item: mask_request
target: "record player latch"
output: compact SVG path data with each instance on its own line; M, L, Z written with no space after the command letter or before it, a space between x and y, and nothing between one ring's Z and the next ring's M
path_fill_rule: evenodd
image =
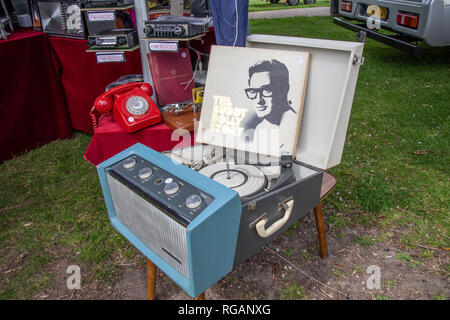
M256 208L256 202L253 202L249 204L247 208L247 211L250 212L255 210Z
M365 59L364 57L355 55L353 59L353 64L357 64L362 65L364 64Z
M284 209L285 210L287 210L289 206L288 207L288 202L292 200L293 200L293 196L290 196L278 204L278 211L280 211Z

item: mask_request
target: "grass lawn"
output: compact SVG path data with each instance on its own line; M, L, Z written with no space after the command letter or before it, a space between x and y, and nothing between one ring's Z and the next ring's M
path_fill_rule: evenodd
M316 2L312 4L304 4L302 0L300 0L299 4L295 6L291 6L287 4L284 0L280 0L279 3L275 4L270 3L270 1L260 0L249 0L249 12L259 11L276 10L280 10L296 8L322 7L326 7L330 6L330 0L316 0Z
M361 246L369 246L373 243L394 240L410 248L431 248L435 250L450 247L449 234L449 148L450 48L424 48L423 58L416 58L368 39L364 52L366 60L360 71L342 163L329 171L339 180L336 189L327 199L325 205L336 209L327 218L327 224L333 223L336 228L352 225L383 229L383 237L375 239L357 238ZM73 139L54 142L0 164L0 283L0 299L17 299L38 298L40 293L53 284L57 276L70 264L78 264L83 270L83 286L98 285L110 286L117 275L117 265L132 262L144 265L144 258L110 226L95 168L82 158L91 138L88 134L76 132ZM354 34L334 25L329 17L299 17L293 18L251 21L251 32L354 41ZM450 266L447 261L447 277Z
M340 215L331 219L342 219L342 224L361 223L369 225L378 225L395 232L405 244L449 247L449 138L449 110L450 87L449 79L450 61L450 48L438 48L424 47L423 57L417 58L369 39L364 50L365 64L361 67L349 125L342 163L330 171L338 180L337 187L328 200L342 212L364 212L359 215ZM251 21L251 33L260 33L354 41L354 33L334 25L329 17L299 17L293 18Z
M91 136L76 131L73 139L53 142L0 165L0 179L2 186L0 193L0 241L2 245L0 249L0 299L25 298L33 298L35 293L51 283L55 274L62 270L54 270L59 261L69 259L64 268L71 264L79 265L82 269L89 270L89 274L84 281L105 281L113 275L114 264L120 263L120 259L130 258L137 253L121 236L110 227L96 173L95 167L83 159L83 155L90 141Z

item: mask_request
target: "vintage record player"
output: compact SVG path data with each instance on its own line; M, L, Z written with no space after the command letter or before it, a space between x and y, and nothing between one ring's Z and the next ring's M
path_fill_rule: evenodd
M148 38L164 38L173 39L182 38L180 39L194 37L208 32L211 17L188 17L184 16L162 15L154 19L146 22L143 31Z
M297 58L288 61L305 66L306 74L303 111L299 108L301 123L295 127L293 153L283 145L275 152L254 153L234 146L230 148L227 139L217 140L217 135L209 136L206 129L214 117L214 109L227 113L231 109L219 107L210 101L218 101L212 77L208 74L202 108L201 121L194 146L174 149L162 154L140 144L132 146L97 166L98 173L108 212L112 225L168 276L193 297L197 296L309 212L319 203L323 171L340 163L360 65L362 60L363 43L263 35L252 35L247 38L247 48L219 50L212 48L209 72L215 70L214 59L222 57L214 51L229 53L225 50L240 50L265 49L273 58L285 51ZM250 75L249 86L239 94L250 99L275 98L266 85L256 87ZM295 90L302 90L302 86L297 86ZM223 72L220 66L216 72Z
M71 38L78 38L82 39L86 38L85 25L84 19L82 14L80 1L72 0L61 0L57 1L53 0L38 0L38 5L42 29L42 31L52 35Z
M89 36L87 44L92 49L128 49L138 45L138 35L136 29L131 28L129 29L117 29L107 30L103 31L98 34L93 36Z

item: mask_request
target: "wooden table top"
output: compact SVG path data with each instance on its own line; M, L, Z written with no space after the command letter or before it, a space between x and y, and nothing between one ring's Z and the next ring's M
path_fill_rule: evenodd
M323 172L323 179L321 189L320 199L322 200L325 197L332 191L335 186L337 182L335 177L330 174L326 172Z

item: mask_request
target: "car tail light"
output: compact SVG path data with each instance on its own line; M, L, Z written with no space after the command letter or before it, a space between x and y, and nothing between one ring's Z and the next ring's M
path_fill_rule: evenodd
M347 12L352 12L352 2L345 1L341 1L341 10Z
M397 23L398 25L407 27L417 29L418 25L419 17L419 15L414 13L400 12L397 16Z

